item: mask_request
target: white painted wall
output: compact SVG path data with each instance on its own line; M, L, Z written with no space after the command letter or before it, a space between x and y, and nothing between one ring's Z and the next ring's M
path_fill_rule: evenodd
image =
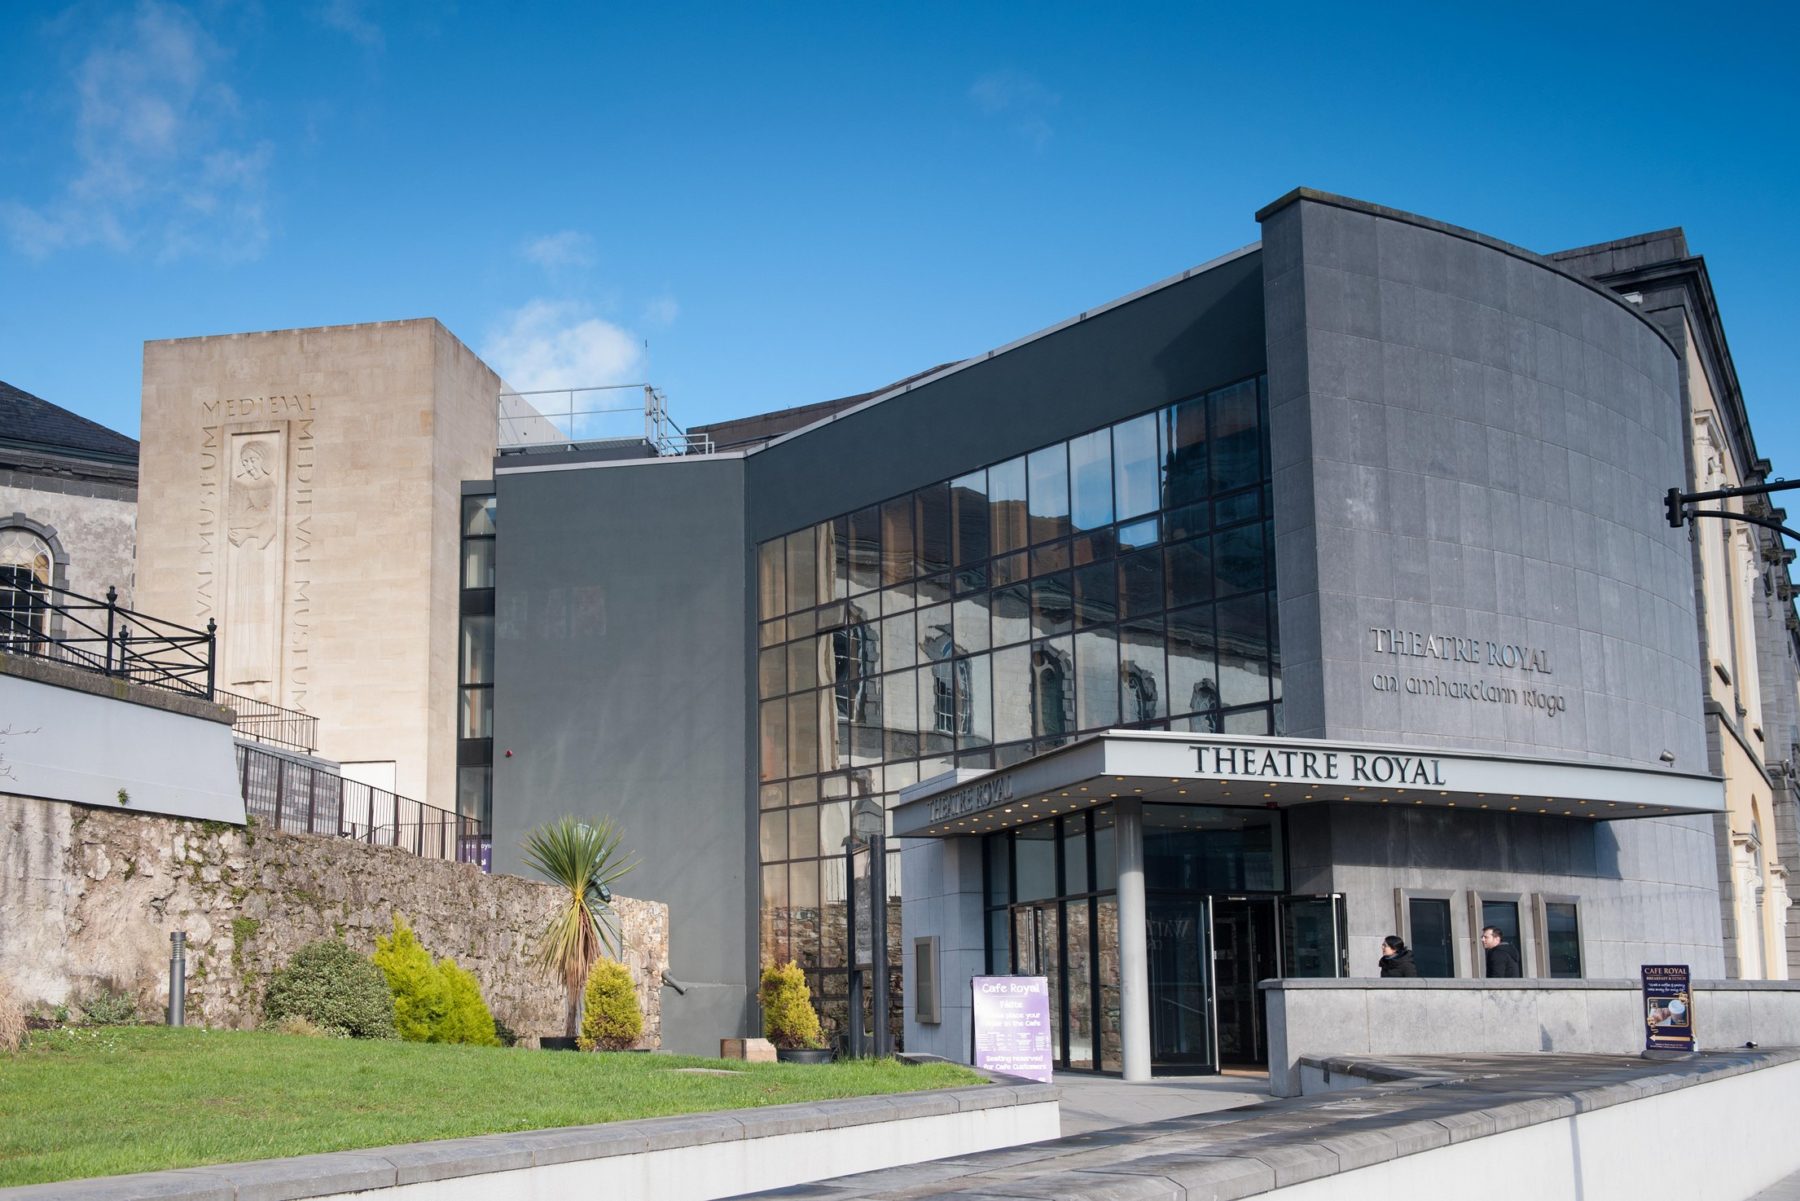
M928 1160L1056 1138L1060 1132L1059 1104L1053 1101L749 1139L730 1140L370 1190L333 1194L316 1201L529 1201L579 1197L604 1197L608 1201L707 1201Z
M1800 1087L1800 1063L1791 1063L1450 1145L1261 1194L1282 1201L1397 1201L1453 1197L1460 1201L1639 1201L1649 1198L1682 1198L1688 1201L1742 1201L1800 1169L1800 1142L1792 1138L1792 1101Z
M4 761L0 788L12 794L149 813L244 824L245 812L236 771L229 724L10 675L0 675L0 729L11 729L0 746Z

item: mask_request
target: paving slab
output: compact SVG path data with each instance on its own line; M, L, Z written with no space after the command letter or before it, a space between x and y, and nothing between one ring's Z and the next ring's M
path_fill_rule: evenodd
M1381 1057L1318 1060L1311 1065L1342 1076L1379 1081L1364 1087L1276 1101L1259 1096L1230 1104L1230 1086L1202 1096L1215 1107L1081 1132L1052 1141L899 1169L872 1172L754 1196L831 1201L989 1201L1055 1198L1059 1201L1148 1201L1152 1199L1229 1201L1473 1139L1567 1117L1800 1059L1800 1047L1701 1053L1676 1061L1564 1054ZM1111 1104L1113 1120L1194 1101L1147 1094L1132 1098L1127 1085L1087 1093L1090 1112ZM1799 1175L1760 1196L1759 1201L1800 1201ZM1060 1077L1066 1114L1070 1085Z

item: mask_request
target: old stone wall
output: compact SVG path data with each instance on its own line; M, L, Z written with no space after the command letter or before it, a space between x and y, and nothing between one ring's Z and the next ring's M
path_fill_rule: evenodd
M298 948L318 938L341 936L358 952L368 953L399 912L434 954L452 957L476 975L494 1016L528 1037L561 1033L563 996L559 982L531 961L535 943L559 897L549 884L507 875L485 875L473 866L421 859L396 849L214 823L127 813L0 794L0 971L28 1006L78 1003L96 989L115 986L134 993L146 1018L166 1007L169 931L186 930L189 941L187 1009L190 1023L240 1028L256 1025L267 980ZM668 964L668 910L660 903L614 898L624 941L623 960L634 975L645 1020L643 1046L660 1046L660 979Z

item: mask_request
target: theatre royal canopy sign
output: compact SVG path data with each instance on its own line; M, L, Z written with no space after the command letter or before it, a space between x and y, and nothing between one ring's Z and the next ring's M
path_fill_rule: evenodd
M977 778L944 776L905 788L895 814L894 833L899 836L972 832L1045 814L1042 802L1094 803L1115 798L1184 804L1285 805L1324 802L1494 805L1547 812L1573 811L1611 818L1722 811L1723 787L1716 777L1677 772L1669 768L1530 758L1453 748L1423 748L1304 739L1183 734L1147 731L1108 731Z

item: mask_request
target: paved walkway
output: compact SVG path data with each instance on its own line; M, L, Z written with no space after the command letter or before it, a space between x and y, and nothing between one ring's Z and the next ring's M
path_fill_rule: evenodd
M1061 1091L1061 1127L1064 1137L1252 1105L1269 1100L1267 1075L1166 1077L1143 1083L1127 1083L1119 1079L1080 1073L1059 1073L1053 1080Z
M1800 1201L1800 1172L1784 1179L1768 1189L1755 1195L1750 1201Z
M1675 1061L1647 1061L1639 1057L1541 1054L1529 1055L1384 1057L1377 1061L1326 1060L1329 1070L1375 1083L1352 1090L1230 1108L1065 1136L1057 1140L905 1166L756 1194L760 1198L818 1201L995 1201L1000 1198L1112 1201L1241 1198L1540 1122L1550 1121L1717 1078L1800 1060L1800 1049L1705 1053ZM1800 1193L1764 1196L1800 1201Z

